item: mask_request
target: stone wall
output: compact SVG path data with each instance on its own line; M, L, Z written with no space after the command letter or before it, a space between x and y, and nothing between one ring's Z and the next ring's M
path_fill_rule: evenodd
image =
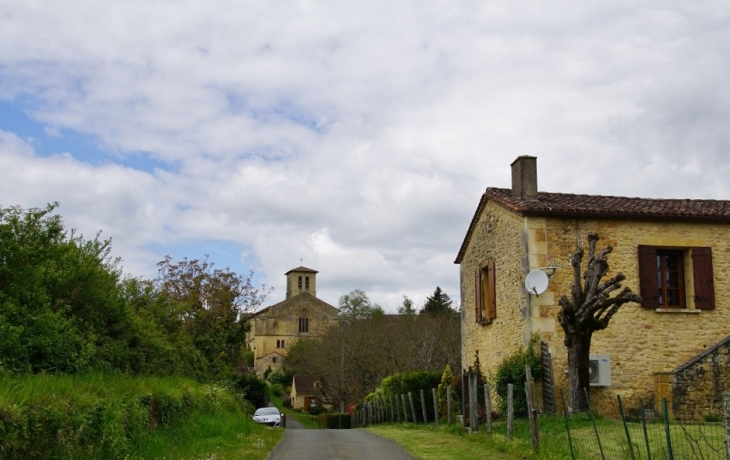
M567 357L563 332L557 321L560 295L569 295L573 275L568 259L578 244L587 245L586 236L591 230L600 234L599 250L610 244L615 248L608 258L611 269L607 277L623 272L627 278L624 284L639 294L638 245L650 245L678 248L711 247L716 307L711 311L694 309L691 257L685 257L685 287L688 309L648 310L636 304L624 305L614 317L606 330L596 332L593 337L592 354L610 354L612 381L610 388L593 387L590 392L593 405L603 412L611 413L616 407L616 395L620 395L627 406L638 404L638 398L652 402L654 395L654 374L671 371L698 355L730 333L730 225L714 223L688 223L531 217L523 218L489 201L479 218L461 263L462 329L462 363L465 368L474 361L474 352L478 350L483 370L492 374L503 358L528 343L531 336L536 335L549 345L553 358L554 374L557 390L567 387ZM487 257L496 260L498 317L492 324L482 325L475 324L475 268ZM522 284L528 271L547 266L554 260L559 266L550 280L548 290L538 296L528 294Z
M555 378L558 386L567 387L567 354L563 342L564 334L556 320L559 309L558 301L561 295L569 295L573 272L567 261L579 241L586 245L586 235L591 231L597 232L601 238L597 246L599 250L610 244L615 248L607 258L611 269L607 277L623 272L627 278L624 284L639 294L638 245L651 245L677 248L712 247L716 306L715 310L707 311L695 310L692 300L693 283L690 257L685 257L685 287L688 309L660 310L647 309L635 304L624 305L611 321L607 329L594 334L591 348L592 354L608 354L611 359L612 386L604 388L594 386L590 392L593 405L607 413L615 410L617 393L627 406L637 404L640 397L645 401L653 400L654 374L671 371L694 357L730 333L730 279L730 226L723 224L673 223L598 220L544 219L547 239L545 259L555 259L560 267L550 281L549 295L531 296L532 317L540 317L540 321L532 321L534 331L549 343L554 358Z
M660 405L662 398L666 398L671 417L692 420L701 420L708 414L722 414L723 400L723 393L730 393L730 336L727 336L717 344L697 356L670 373L658 373L655 377L655 392L657 407L661 407Z
M482 371L488 375L493 374L501 361L518 349L530 343L526 325L529 320L529 312L527 308L527 295L521 284L527 271L526 250L523 228L523 220L495 203L489 202L486 206L479 219L461 264L462 334L462 365L465 369L474 363L475 353L478 352ZM496 286L496 301L497 317L489 324L477 324L475 314L475 271L491 259L495 260Z

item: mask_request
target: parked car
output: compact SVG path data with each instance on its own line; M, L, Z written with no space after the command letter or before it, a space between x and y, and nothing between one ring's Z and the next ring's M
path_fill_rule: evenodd
M256 410L252 417L253 421L260 424L265 424L271 426L277 427L281 426L281 414L276 407L264 407Z

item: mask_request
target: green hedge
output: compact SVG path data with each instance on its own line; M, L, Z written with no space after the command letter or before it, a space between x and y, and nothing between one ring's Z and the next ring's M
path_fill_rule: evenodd
M0 378L0 458L7 459L48 458L123 458L131 452L136 444L155 429L180 422L194 413L210 413L226 408L241 410L241 401L230 391L218 385L202 385L183 379L134 379L124 376L63 377L43 376L32 376L24 378Z
M350 414L344 413L321 413L318 417L319 424L319 428L328 429L350 429L352 428L351 424L352 418Z

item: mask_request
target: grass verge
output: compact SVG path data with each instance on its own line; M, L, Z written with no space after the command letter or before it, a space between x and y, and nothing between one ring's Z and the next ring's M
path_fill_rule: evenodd
M209 415L194 416L182 423L158 431L144 440L128 458L133 459L205 459L228 460L239 459L264 460L283 437L284 430L256 424L236 411L227 411Z
M518 439L509 440L505 436L497 434L487 436L485 432L477 433L461 433L461 428L454 425L448 426L442 426L436 429L432 426L418 426L405 423L396 425L381 425L371 426L365 429L375 434L394 440L417 458L423 460L467 460L487 458L498 458L502 460L520 460L544 458L536 456L528 443Z
M9 459L44 458L77 459L117 458L143 459L164 458L170 459L207 458L265 458L283 436L283 430L256 425L250 418L252 407L233 386L224 382L217 384L204 384L187 379L171 377L140 377L121 375L92 374L67 376L34 375L24 376L0 376L0 458Z

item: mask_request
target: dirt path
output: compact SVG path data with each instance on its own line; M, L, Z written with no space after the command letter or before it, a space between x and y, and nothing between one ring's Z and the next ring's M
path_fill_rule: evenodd
M287 428L283 439L270 455L267 460L407 460L415 460L410 454L393 441L378 436L360 429L340 430L308 429L298 429L288 423Z

